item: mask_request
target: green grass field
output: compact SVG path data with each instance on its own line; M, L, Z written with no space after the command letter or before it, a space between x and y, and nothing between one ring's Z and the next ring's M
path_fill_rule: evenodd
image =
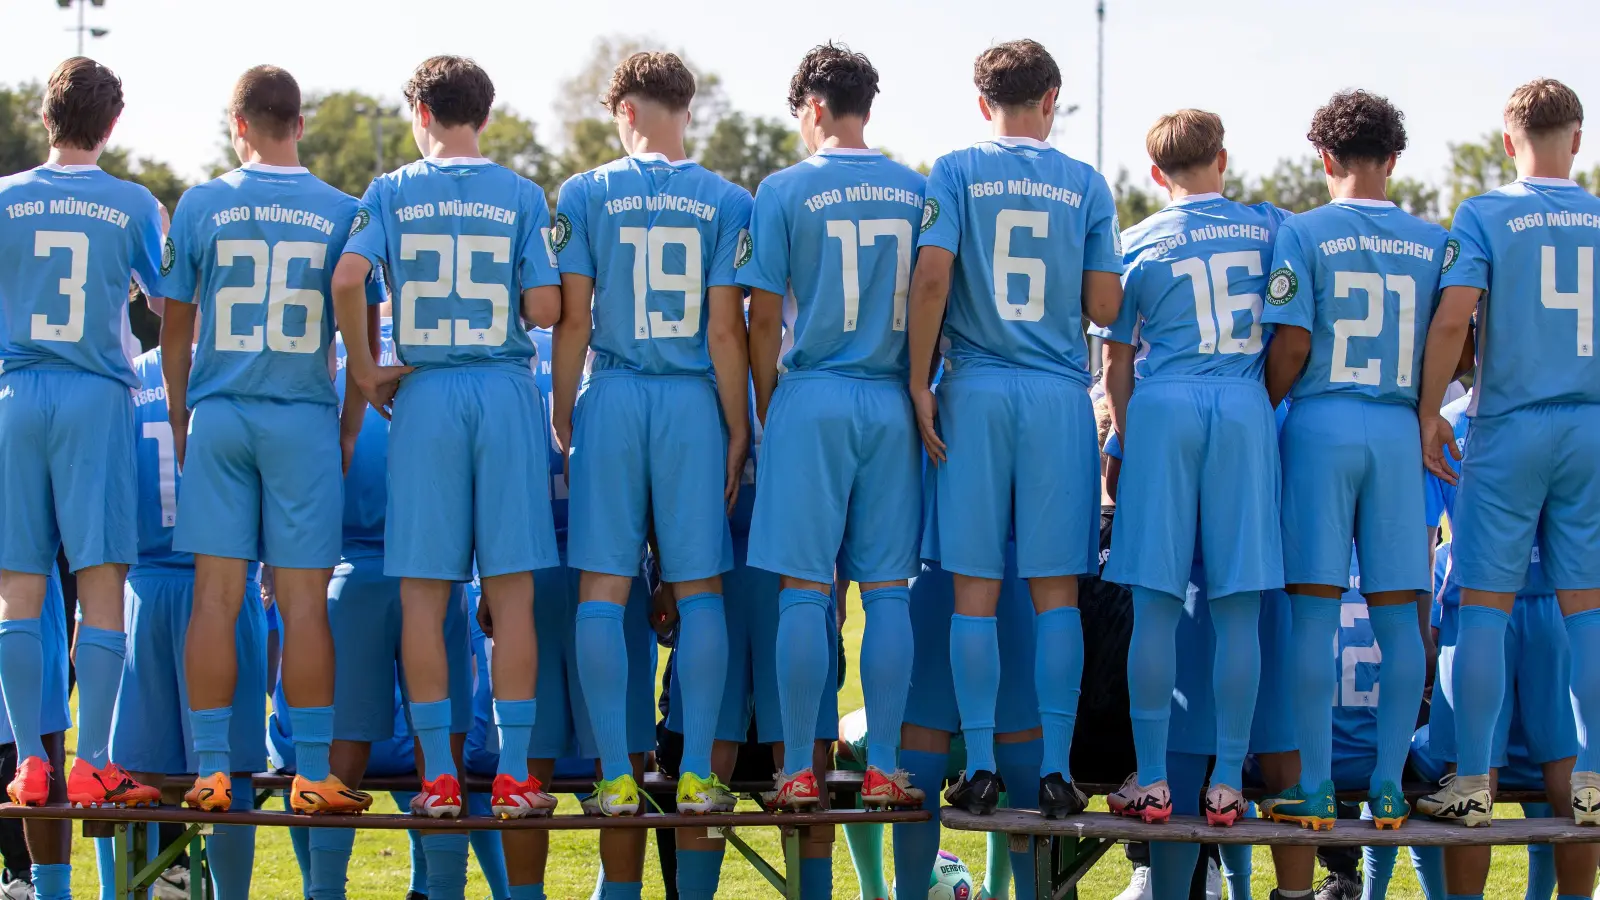
M358 830L347 895L353 900L402 900L409 884L409 851L406 837L398 832ZM599 863L597 832L564 832L553 837L545 891L552 900L587 900L591 895ZM259 830L252 897L291 900L301 896L300 876L286 829ZM1499 898L1522 897L1527 875L1527 854L1522 847L1501 847L1494 850L1494 864L1486 896ZM741 900L778 896L768 884L731 849L724 865L719 896ZM1120 850L1109 852L1082 883L1083 900L1107 900L1121 891L1130 877L1130 867ZM850 591L845 639L850 658L847 681L839 696L839 709L845 713L863 705L856 664L863 620L858 593ZM986 847L984 835L946 830L941 846L963 859L981 881ZM74 896L81 898L97 897L94 852L90 842L78 837L74 843ZM841 832L834 851L835 898L857 898L857 880ZM1423 896L1406 856L1401 855L1388 896L1397 900L1420 900ZM1270 856L1264 847L1254 850L1252 897L1265 899L1274 884ZM775 828L742 830L741 836L780 866L781 852ZM645 898L664 898L653 840L649 841L645 869ZM489 898L488 888L474 866L467 894L473 900ZM563 797L560 814L576 814L580 811L574 798ZM387 795L381 795L374 812L395 812L395 806ZM1500 815L1520 815L1518 808L1501 806ZM892 846L885 846L886 860L892 860ZM76 746L75 735L69 735L68 747Z

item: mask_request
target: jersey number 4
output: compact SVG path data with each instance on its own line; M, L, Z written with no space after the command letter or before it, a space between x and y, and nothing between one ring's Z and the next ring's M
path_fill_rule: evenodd
M1593 357L1594 309L1594 247L1577 247L1577 289L1572 292L1558 291L1556 284L1556 247L1544 245L1541 249L1541 303L1544 308L1573 310L1576 314L1576 350L1579 357Z

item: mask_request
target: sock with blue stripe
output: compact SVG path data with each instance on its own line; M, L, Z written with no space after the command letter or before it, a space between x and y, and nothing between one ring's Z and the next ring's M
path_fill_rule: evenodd
M36 900L71 900L71 872L72 868L70 864L33 864L31 870Z
M506 898L511 896L503 844L500 831L475 830L468 833L471 850L493 898ZM479 792L469 794L465 797L469 813L474 816L488 817L493 814L488 794ZM542 882L539 887L542 892Z
M802 858L801 863L801 900L829 900L833 897L832 858Z
M78 684L79 705L77 755L97 768L103 768L109 761L109 744L112 721L121 682L126 642L124 633L80 624L77 631L74 665Z
M424 834L421 839L424 854L427 860L427 894L430 900L464 900L467 878L467 867L469 842L466 834Z
M197 758L197 771L203 776L230 772L231 741L230 736L232 710L230 706L201 710L191 709L188 716L191 730L191 739Z
M791 588L780 590L775 658L784 748L783 771L792 774L810 766L821 699L827 688L830 648L828 637L828 596L818 591Z
M954 683L956 702L968 758L966 775L969 779L979 771L995 771L994 745L995 713L1000 677L1000 664L996 617L979 617L953 614L949 634L951 669L962 674Z
M215 900L246 900L250 897L255 857L256 826L239 824L217 825L205 843ZM255 796L252 777L232 777L232 810L246 812L254 809ZM348 845L344 854L347 864L350 851ZM342 829L318 829L322 831L338 831ZM316 856L314 849L311 857L315 862Z
M296 753L296 772L304 778L317 783L330 777L329 755L333 733L333 706L297 707L290 705L287 710Z
M1301 764L1300 788L1308 793L1316 791L1326 781L1331 780L1332 728L1332 705L1336 683L1334 668L1329 662L1330 649L1337 635L1341 602L1337 599L1291 594L1293 651L1289 670L1294 689L1293 717ZM1215 695L1220 699L1222 692L1218 685Z
M517 700L503 700L495 699L492 705L500 743L499 767L498 774L507 774L520 783L528 778L527 753L536 716L537 699Z
M893 825L893 860L895 881L899 884L920 884L932 871L939 847L940 833L939 811L940 795L948 764L948 754L905 749L900 752L900 764L909 773L911 785L924 791L924 808L933 814L929 821Z
M606 881L602 893L603 900L642 900L642 882L616 882Z
M679 771L704 777L712 775L711 754L725 686L728 651L728 643L723 596L713 593L700 593L681 599L677 605L680 623L677 649L675 656L683 706L684 748Z
M1070 782L1070 752L1079 699L1084 657L1083 638L1080 613L1076 607L1063 607L1038 614L1035 619L1035 684L1044 736L1042 758L1039 770L1040 777L1057 772ZM1015 789L1008 780L1007 788Z
M546 894L544 888L544 884L542 882L526 885L511 885L509 889L509 900L546 900Z
M864 633L860 657L860 677L868 722L882 722L881 727L868 728L868 763L887 773L896 771L901 729L910 686L914 641L909 611L910 591L908 587L896 586L863 592L861 596L865 618Z
M678 849L677 854L677 887L680 900L713 900L717 892L725 850L690 850Z
M1242 772L1248 749L1260 678L1259 620L1261 599L1260 591L1235 593L1211 599L1209 606L1216 638L1217 651L1214 656L1212 676L1216 719L1216 761L1211 773L1211 784L1243 788Z
M1183 610L1183 600L1173 595L1140 586L1132 586L1134 620L1127 666L1131 723L1136 752L1139 784L1148 786L1167 779L1166 760L1172 698L1176 683L1176 629Z
M629 663L623 624L625 606L601 601L586 601L578 605L575 624L576 652L580 682L600 756L603 780L611 780L634 772L627 752L626 707Z
M1462 605L1459 611L1457 645L1453 670L1459 776L1476 776L1489 774L1492 739L1505 694L1505 636L1510 617L1506 612L1488 606ZM1575 699L1578 687L1577 654L1573 654L1574 662L1572 685Z
M1421 700L1425 677L1425 663L1416 601L1390 606L1369 606L1369 619L1381 654L1382 687L1379 693L1377 719L1377 759L1368 790L1375 795L1386 781L1400 787Z
M39 618L0 620L0 696L4 697L6 714L17 744L19 762L30 757L47 758L40 733L43 657Z
M413 728L422 751L421 761L425 780L432 782L445 775L456 776L456 769L450 742L451 706L448 699L429 702L411 702L411 716Z
M1589 610L1565 617L1566 630L1572 647L1570 681L1574 709L1576 714L1580 748L1574 767L1575 772L1600 772L1600 659L1592 650L1600 636L1600 610Z

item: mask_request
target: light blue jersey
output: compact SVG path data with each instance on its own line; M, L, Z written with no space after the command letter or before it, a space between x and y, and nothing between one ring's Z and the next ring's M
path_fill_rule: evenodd
M1477 312L1477 368L1474 415L1495 416L1541 402L1600 404L1600 365L1595 356L1595 259L1600 240L1600 200L1570 179L1526 178L1464 202L1456 213L1444 258L1443 287L1462 286L1485 290Z
M989 367L1037 369L1089 383L1086 346L1081 326L1084 271L1121 272L1123 267L1114 200L1104 178L1091 167L1037 140L1002 136L940 157L929 176L919 247L936 246L956 255L944 336L949 343L945 364L952 369Z
M139 386L131 363L138 350L128 323L129 280L137 281L147 296L158 283L161 248L161 227L158 202L144 186L112 177L95 166L63 166L48 164L0 179L0 297L0 371L13 372L28 366L77 369L120 381L130 389Z
M1351 557L1349 590L1342 597L1334 670L1336 675L1332 721L1334 771L1339 774L1341 762L1349 761L1364 766L1347 790L1366 786L1372 763L1377 754L1378 736L1377 724L1381 654L1369 617L1368 608L1360 589L1360 575L1357 560Z
M137 481L138 565L129 575L139 574L144 570L192 570L194 565L192 553L173 551L172 540L178 509L178 490L180 478L161 367L161 349L157 347L134 360L134 369L140 380L140 387L133 393Z
M200 330L187 398L190 407L212 395L332 404L337 400L326 366L335 328L330 279L357 212L355 199L317 179L304 168L248 164L186 192L177 206L163 256L161 296L199 306ZM375 278L369 287L369 303L382 302L381 288Z
M1246 206L1213 193L1178 200L1130 229L1122 236L1124 300L1117 320L1108 327L1093 327L1090 334L1143 349L1137 371L1142 378L1163 375L1220 375L1260 379L1264 368L1262 310L1274 237L1287 213L1267 203Z
M394 300L397 353L403 364L420 367L460 366L487 361L502 361L525 367L534 349L520 321L521 295L526 289L560 284L549 242L550 219L543 190L519 174L482 158L422 159L374 180L360 203L345 252L357 254L384 268Z
M365 409L365 416L348 469L345 473L341 556L345 560L383 555L386 506L388 497L387 470L389 422L369 404ZM379 349L379 365L395 365L395 350L392 338L392 319L384 318L381 323ZM336 347L339 376L336 383L339 398L342 403L347 387L347 356L342 337L336 337Z
M551 510L558 544L565 554L568 517L569 494L564 457L554 435L553 419L548 424ZM540 391L544 397L544 403L547 414L553 416L552 337L549 329L533 329L528 332L536 347L536 355L532 361L534 375Z
M1332 393L1415 407L1427 328L1437 303L1441 267L1447 263L1446 234L1441 227L1414 217L1387 201L1338 200L1287 220L1277 236L1263 322L1297 326L1311 332L1311 346L1305 370L1292 390L1296 401Z
M572 177L561 188L552 245L559 257L560 271L594 278L592 371L622 370L650 374L703 374L712 371L706 343L706 289L734 285L736 262L749 250L747 230L752 202L748 192L688 159L669 163L662 154L644 154L621 159Z
M768 177L758 189L750 230L754 254L739 261L738 284L783 296L786 348L780 371L825 371L856 377L907 380L907 305L916 234L924 206L925 177L875 151L825 148L808 159Z

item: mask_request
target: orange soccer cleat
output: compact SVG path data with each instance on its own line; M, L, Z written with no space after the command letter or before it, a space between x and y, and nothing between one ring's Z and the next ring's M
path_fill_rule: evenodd
M134 780L124 769L114 763L109 763L103 768L97 768L80 756L75 759L69 773L67 788L68 801L74 807L148 807L160 804L160 790Z
M51 776L54 770L46 759L33 755L22 760L13 779L8 785L7 792L13 803L25 806L40 806L48 801Z
M347 787L338 777L330 774L328 778L320 781L312 781L296 774L293 780L290 793L290 805L294 812L302 814L319 815L323 814L342 815L360 814L371 806L373 799L370 794Z
M210 775L197 777L193 786L184 794L184 802L190 808L205 811L218 811L225 812L230 810L232 801L231 778L227 773L217 772Z

